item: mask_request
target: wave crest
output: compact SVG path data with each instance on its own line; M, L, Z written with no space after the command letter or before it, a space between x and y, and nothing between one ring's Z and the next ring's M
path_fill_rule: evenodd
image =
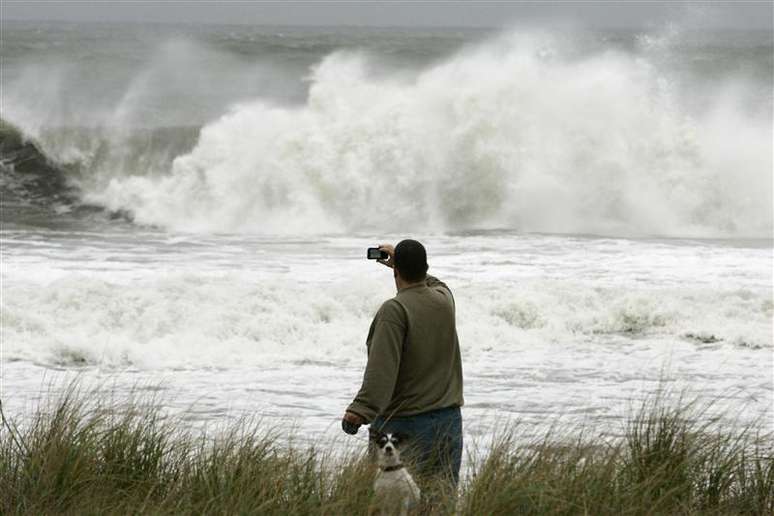
M332 233L370 230L423 232L495 228L539 232L718 237L769 236L772 229L772 136L770 112L743 107L750 97L745 85L729 75L710 81L680 84L680 68L691 53L669 56L669 44L642 44L630 51L605 44L578 52L570 35L561 41L550 35L515 32L466 49L443 61L414 72L391 70L377 55L344 50L328 54L309 73L307 102L292 107L263 98L234 106L224 116L204 126L193 149L184 131L172 130L176 136L151 132L151 138L130 138L119 128L95 140L81 185L86 201L133 214L138 222L184 231L275 233ZM171 56L188 55L188 47L175 46Z
M502 39L467 51L412 78L374 75L376 64L365 54L340 52L329 55L313 70L307 103L295 109L260 101L241 105L203 129L196 149L175 161L169 176L159 179L142 177L118 178L92 198L115 208L130 208L140 221L183 230L227 231L268 233L414 229L435 230L505 227L517 230L574 233L690 235L762 235L770 231L771 128L741 113L732 99L718 98L705 118L692 118L682 111L669 81L642 55L608 51L584 57L567 58L544 41L522 36Z

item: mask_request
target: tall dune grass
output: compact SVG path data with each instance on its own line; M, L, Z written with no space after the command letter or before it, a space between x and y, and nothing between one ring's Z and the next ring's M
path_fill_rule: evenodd
M332 514L369 514L375 511L371 488L375 471L365 454L342 454L290 446L261 422L240 421L213 433L186 431L183 422L165 417L158 405L136 399L129 402L108 402L72 388L25 418L26 423L18 428L4 416L0 437L0 514ZM445 483L425 483L423 512L435 514L495 515L516 514L774 514L774 441L757 426L716 429L689 404L670 405L656 395L629 420L624 437L614 441L551 432L527 443L515 430L501 432L486 453L471 453L469 471L455 494Z

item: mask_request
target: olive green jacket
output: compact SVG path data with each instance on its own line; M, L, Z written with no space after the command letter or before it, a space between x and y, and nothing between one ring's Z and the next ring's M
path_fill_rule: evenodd
M425 283L404 288L393 298L383 303L371 324L367 340L368 360L361 389L347 410L359 415L369 422L379 415L385 418L407 416L463 404L463 386L461 360L455 320L455 304L450 289L441 281L428 275Z

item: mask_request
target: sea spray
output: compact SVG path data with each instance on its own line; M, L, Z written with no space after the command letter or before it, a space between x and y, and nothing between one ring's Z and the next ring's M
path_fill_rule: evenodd
M30 44L27 29L10 27L4 65L4 119L17 127L55 163L66 165L69 184L79 188L84 200L132 216L136 221L176 230L275 234L397 230L454 231L478 228L636 236L769 236L771 228L771 37L764 34L690 34L675 28L656 33L507 31L481 42L484 32L330 33L301 29L286 34L248 29L165 30L113 28L109 47L98 44L107 29L95 26L73 32L50 27L49 35Z
M344 51L330 53L311 71L307 102L293 108L262 100L236 105L224 116L204 127L194 150L175 159L169 173L161 177L119 176L105 186L89 190L86 199L117 209L131 210L137 222L186 231L280 233L415 229L441 231L475 228L507 228L525 231L638 235L759 236L771 233L771 130L768 118L746 115L734 97L718 95L706 112L692 115L682 109L666 70L657 69L643 53L614 50L565 57L561 45L549 38L517 33L466 50L413 76L374 74L379 64L368 53Z

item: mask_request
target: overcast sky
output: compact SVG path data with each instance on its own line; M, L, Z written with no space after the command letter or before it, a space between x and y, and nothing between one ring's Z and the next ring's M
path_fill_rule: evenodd
M328 25L434 27L496 27L513 24L549 25L568 22L597 27L644 27L661 25L673 21L686 27L707 28L721 27L771 29L773 13L771 0L740 2L547 1L541 2L491 1L306 1L264 2L226 1L155 1L135 0L69 1L1 0L0 15L3 20L29 20L227 23L266 25Z

